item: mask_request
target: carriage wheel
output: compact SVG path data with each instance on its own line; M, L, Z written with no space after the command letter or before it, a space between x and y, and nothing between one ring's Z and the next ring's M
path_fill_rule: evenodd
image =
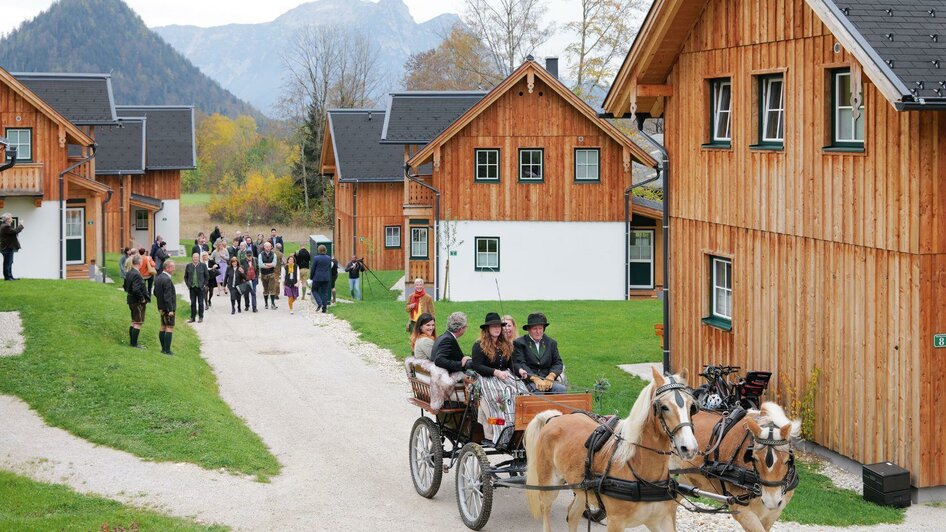
M464 524L472 530L480 530L487 522L490 516L493 493L493 479L489 472L490 464L482 447L474 443L468 443L462 448L457 462L456 481L456 493L459 512Z
M413 483L416 491L425 498L432 498L438 491L441 484L443 471L443 447L440 429L432 420L426 417L420 417L414 424L411 432L409 448L409 459Z

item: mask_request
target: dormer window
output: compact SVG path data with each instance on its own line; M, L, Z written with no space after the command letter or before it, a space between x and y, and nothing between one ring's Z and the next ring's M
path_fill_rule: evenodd
M833 132L832 145L840 147L850 147L863 148L864 142L864 108L861 87L855 87L856 98L852 91L852 77L850 69L839 69L832 71L832 95L833 107L832 112Z
M732 88L730 78L718 78L710 81L711 94L712 98L711 104L711 132L710 143L711 145L728 147L731 143L731 122L732 100Z

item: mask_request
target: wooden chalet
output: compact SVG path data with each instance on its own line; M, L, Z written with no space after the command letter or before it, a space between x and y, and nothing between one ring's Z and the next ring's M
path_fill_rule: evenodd
M910 469L915 488L946 486L946 398L942 386L946 373L946 303L946 148L946 82L939 62L946 61L946 10L941 1L727 0L656 0L603 105L614 116L663 116L671 174L664 177L669 196L670 234L669 322L665 326L672 369L687 367L692 373L706 363L726 363L776 374L770 393L784 404L789 400L785 383L802 390L816 368L821 370L814 416L814 441L863 463L891 461Z
M403 157L400 147L379 143L386 115L384 110L341 109L328 111L320 166L322 175L333 176L335 211L334 256L344 265L352 256L364 257L369 268L380 270L400 269L403 264L402 214L403 176Z
M109 201L111 189L95 180L94 138L96 127L115 122L114 107L111 101L110 79L107 75L11 74L0 67L0 132L8 144L17 148L17 163L0 174L0 211L11 213L28 228L21 238L22 250L16 255L15 274L27 278L86 278L91 261L103 262L104 250L102 234L103 203Z
M116 106L120 124L100 131L97 173L99 180L108 185L116 192L116 198L107 205L106 214L108 229L107 247L110 252L129 246L149 248L155 237L160 234L167 243L167 249L173 256L180 252L180 200L182 171L196 168L196 153L194 111L192 106Z
M641 290L652 291L659 280L654 274L660 248L653 223L630 232L636 204L629 199L633 163L657 166L651 156L564 86L553 74L530 58L508 77L429 137L405 146L410 173L404 185L403 231L406 237L405 272L407 280L419 277L434 281L436 294L456 300L511 299L625 299L632 281ZM436 235L453 232L455 241L449 254ZM569 282L572 275L594 278L594 282ZM638 262L629 268L631 251Z

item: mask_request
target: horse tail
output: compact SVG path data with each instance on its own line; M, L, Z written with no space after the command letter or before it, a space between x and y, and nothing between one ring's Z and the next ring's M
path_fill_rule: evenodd
M549 420L562 415L559 410L550 409L539 413L529 423L524 434L524 438L527 461L527 473L526 477L527 485L540 485L540 466L537 453L538 445L538 440L542 430ZM526 489L526 494L530 511L535 519L540 519L548 509L544 507L542 495L546 492Z

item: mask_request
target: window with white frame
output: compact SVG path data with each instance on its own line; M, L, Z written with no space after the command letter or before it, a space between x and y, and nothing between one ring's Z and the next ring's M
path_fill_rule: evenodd
M489 182L499 181L500 175L499 167L500 149L475 149L475 156L476 165L475 172L475 181L487 181Z
M135 210L136 217L135 224L136 230L148 230L149 226L149 212L145 210Z
M32 161L32 129L26 128L6 129L5 135L10 147L6 150L8 160L10 153L10 148L16 148L17 152L17 159L21 161Z
M851 145L862 146L864 142L864 107L862 97L855 114L855 108L852 96L852 77L849 69L835 70L832 75L833 83L833 131L833 144L838 145ZM860 87L856 93L861 94Z
M544 178L544 149L529 148L529 149L519 149L519 177L520 181L542 181Z
M575 150L575 181L600 181L600 150L596 148L579 148Z
M732 317L732 260L718 257L711 257L711 312L713 317L731 321Z
M385 248L401 248L401 226L385 226L385 237L384 235Z
M500 239L497 237L475 237L475 270L480 271L499 271L500 263Z
M426 227L411 227L411 259L426 259L429 257L428 244L429 229Z
M729 78L711 80L712 97L711 136L712 142L719 143L727 143L731 142L731 115L732 95L731 82Z
M784 140L784 76L780 75L764 76L760 78L761 88L761 127L760 138L762 144L782 144Z

